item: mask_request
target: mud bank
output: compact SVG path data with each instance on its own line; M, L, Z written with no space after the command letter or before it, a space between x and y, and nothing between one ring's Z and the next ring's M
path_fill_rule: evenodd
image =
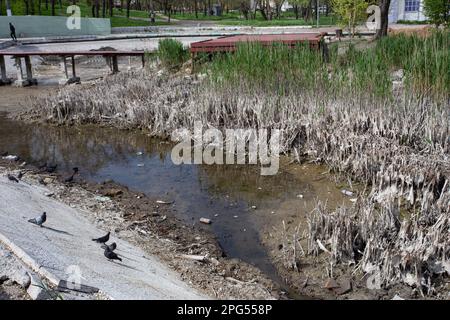
M222 251L212 236L205 232L183 224L173 216L169 205L157 203L157 199L151 199L141 193L132 192L125 188L109 181L102 184L89 183L78 179L75 183L68 185L60 181L64 178L56 174L47 174L37 173L34 167L2 162L1 176L8 172L16 175L20 170L26 174L19 183L35 185L45 184L45 188L49 189L48 197L64 203L75 209L86 213L85 217L94 225L103 230L111 230L114 237L127 241L141 248L149 255L158 257L163 263L179 274L182 280L208 296L221 299L272 299L281 297L279 287L268 279L257 269L241 261L222 257ZM198 261L197 256L202 256L202 261Z

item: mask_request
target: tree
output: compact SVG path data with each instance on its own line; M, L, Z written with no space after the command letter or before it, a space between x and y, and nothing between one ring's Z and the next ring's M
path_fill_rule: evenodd
M449 16L450 8L450 2L447 0L424 0L424 8L425 14L432 23L436 25L437 28L440 25L449 25L450 21L450 14Z
M379 0L380 14L380 26L376 33L375 38L379 39L380 38L387 35L388 31L388 26L389 20L388 22L389 11L391 0Z
M366 18L366 10L369 4L364 0L332 0L332 4L335 12L339 18L341 25L347 26L353 37L356 30L356 26ZM389 0L379 0L382 1L391 1Z
M51 12L52 16L55 16L55 7L56 3L54 2L57 0L51 0Z

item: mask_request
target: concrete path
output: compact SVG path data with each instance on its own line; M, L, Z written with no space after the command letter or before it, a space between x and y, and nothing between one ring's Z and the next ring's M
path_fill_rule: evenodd
M99 244L95 243L90 239L104 235L106 230L100 230L89 223L82 213L60 202L45 196L48 189L38 186L32 186L24 182L14 183L1 176L0 181L0 239L9 241L37 264L44 273L49 273L58 280L70 281L69 275L74 275L74 270L80 269L82 276L82 284L98 288L113 299L202 299L207 298L183 282L177 274L170 270L154 257L146 255L142 250L126 242L111 236L111 240L117 243L118 247L117 252L122 258L124 262L110 262L104 256ZM44 211L47 211L47 223L41 228L26 221L38 215Z

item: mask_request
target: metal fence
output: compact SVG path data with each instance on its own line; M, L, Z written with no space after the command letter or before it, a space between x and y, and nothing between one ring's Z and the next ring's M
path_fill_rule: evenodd
M68 17L36 16L0 16L0 38L10 38L10 32L9 23L11 22L14 26L16 30L16 35L18 38L37 37L71 36L90 35L106 35L111 34L111 27L109 19L93 18L80 18L80 29L69 29L67 25Z

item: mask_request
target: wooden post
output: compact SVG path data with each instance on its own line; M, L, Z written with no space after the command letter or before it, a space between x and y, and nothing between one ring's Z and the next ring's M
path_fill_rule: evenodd
M115 74L119 72L118 64L117 55L113 55L112 58L112 73Z
M72 68L72 77L75 78L76 78L76 72L75 61L75 57L73 56L71 56Z
M141 59L142 57L142 68L145 68L145 54L146 53L142 54Z
M0 85L5 84L9 84L11 83L11 79L7 78L6 70L5 59L3 55L0 55L0 72L1 74Z
M62 56L64 67L65 77L67 81L69 78L67 63L66 56Z

